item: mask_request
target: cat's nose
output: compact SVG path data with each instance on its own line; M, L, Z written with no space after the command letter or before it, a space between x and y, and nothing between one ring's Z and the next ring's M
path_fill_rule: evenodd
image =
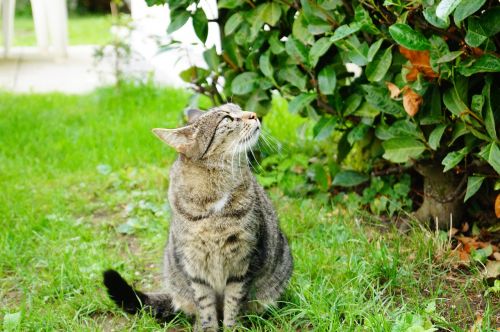
M244 112L243 116L242 117L243 119L256 120L257 118L257 117L256 113L252 112Z

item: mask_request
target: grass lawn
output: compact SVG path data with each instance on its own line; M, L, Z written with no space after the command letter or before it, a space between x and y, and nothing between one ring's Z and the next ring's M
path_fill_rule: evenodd
M68 36L70 45L90 44L101 45L107 43L110 39L111 17L108 15L85 15L83 16L70 16L68 22ZM15 32L14 35L14 45L19 46L36 46L36 38L33 20L31 17L21 16L15 18L14 25Z
M174 152L156 139L149 131L155 126L173 127L179 124L180 113L188 98L187 93L176 90L126 86L122 91L103 89L85 96L0 94L0 249L0 319L5 330L35 331L44 330L76 331L121 330L188 330L188 319L180 316L168 325L160 325L147 315L128 316L115 307L103 290L101 274L105 268L115 268L142 290L156 290L160 284L160 263L168 229L169 209L166 200L168 169L175 157ZM449 247L446 238L417 227L405 236L373 217L337 206L325 206L310 198L294 199L282 195L279 190L271 190L270 195L276 206L284 229L290 240L295 260L295 271L282 308L274 311L267 318L249 317L245 327L252 331L430 331L431 325L442 330L467 331L480 316L483 322L477 331L492 331L499 326L499 294L484 295L488 287L475 269L454 269L448 257ZM282 105L265 121L275 136L285 140L291 129L283 133L279 124L287 121Z

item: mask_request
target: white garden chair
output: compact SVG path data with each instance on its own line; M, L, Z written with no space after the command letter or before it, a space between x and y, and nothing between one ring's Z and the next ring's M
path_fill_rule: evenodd
M47 54L50 52L59 57L63 57L67 55L68 38L67 27L68 23L66 1L64 0L31 0L32 11L38 46L43 54ZM4 45L4 55L8 56L12 43L14 32L15 4L15 0L0 0L0 5L2 12L2 25Z

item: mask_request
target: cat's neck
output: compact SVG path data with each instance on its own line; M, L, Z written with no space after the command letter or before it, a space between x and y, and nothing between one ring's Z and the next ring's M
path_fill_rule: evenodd
M202 172L204 171L212 172L217 171L217 172L230 174L245 172L250 170L249 164L246 156L233 156L233 158L229 158L223 159L212 158L197 160L192 160L182 155L180 155L178 159L179 162L183 167L194 168Z

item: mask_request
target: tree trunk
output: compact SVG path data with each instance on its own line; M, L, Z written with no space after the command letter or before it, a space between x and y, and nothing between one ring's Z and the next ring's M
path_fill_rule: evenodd
M426 224L430 223L431 227L437 227L444 230L453 227L458 227L462 222L464 211L463 201L466 177L458 177L451 171L444 173L442 165L430 164L417 164L415 167L416 171L424 177L424 198L421 207L414 213L414 217L422 223Z

